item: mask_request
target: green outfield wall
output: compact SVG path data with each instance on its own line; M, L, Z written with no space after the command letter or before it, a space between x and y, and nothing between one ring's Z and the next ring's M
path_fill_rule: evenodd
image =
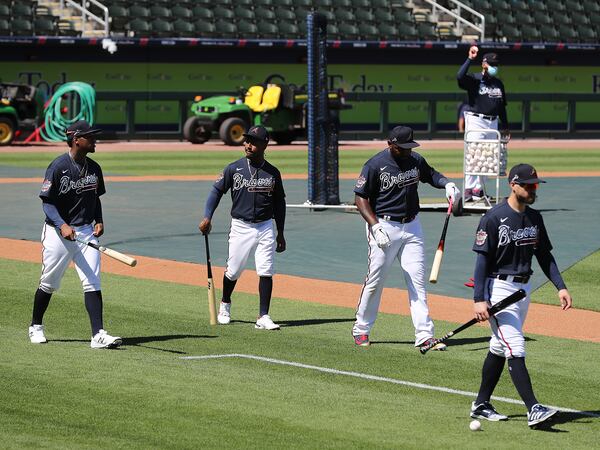
M238 87L260 83L269 75L275 73L283 75L289 83L304 85L306 81L306 66L302 64L245 64L209 63L205 64L163 63L3 62L0 68L0 79L5 82L18 82L36 85L49 95L62 83L70 81L82 81L92 84L99 91L145 91L152 92L169 91L190 92L190 102L194 95L214 92L237 91ZM342 88L348 92L460 92L455 77L459 65L369 65L331 64L328 68L330 88ZM508 112L510 122L521 122L521 104L509 102L511 93L599 93L598 102L582 103L577 107L577 123L594 123L598 121L598 107L600 103L600 68L591 66L581 67L565 66L547 67L522 66L501 66L500 77L505 83L509 105ZM178 103L149 101L136 103L136 124L157 124L176 123L178 118ZM531 123L565 123L567 118L567 102L533 102L531 114ZM390 108L391 122L417 123L427 121L427 104L416 102L394 103ZM378 104L361 103L359 108L343 112L342 123L367 124L376 123L379 112ZM125 123L125 102L100 102L97 106L97 122L109 124ZM443 102L437 105L437 118L439 123L455 123L457 115L457 103Z

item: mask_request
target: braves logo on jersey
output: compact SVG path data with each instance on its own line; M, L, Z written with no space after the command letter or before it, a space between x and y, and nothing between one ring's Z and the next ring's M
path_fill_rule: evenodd
M502 98L502 90L498 87L490 87L486 85L482 82L479 87L479 95L486 95L490 98Z
M419 169L415 167L405 172L400 171L397 175L392 175L388 172L382 172L379 177L380 179L380 191L385 191L391 188L396 185L401 188L405 187L409 185L419 183Z
M538 229L537 225L513 230L507 225L500 225L498 229L498 246L505 246L513 242L517 246L534 245L537 243Z
M65 194L72 190L79 194L86 191L96 191L98 186L98 177L94 174L90 174L75 181L71 180L69 176L63 176L60 180L59 194Z
M233 181L232 190L236 191L241 189L246 188L248 192L263 192L270 193L274 190L275 182L274 177L260 178L252 178L248 180L242 173L238 172L233 174Z

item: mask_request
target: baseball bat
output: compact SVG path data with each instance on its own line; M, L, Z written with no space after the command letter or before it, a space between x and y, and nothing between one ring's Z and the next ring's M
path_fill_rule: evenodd
M508 296L503 299L488 309L488 310L490 316L494 315L508 306L522 299L526 296L526 292L522 289L519 290ZM477 319L474 318L440 338L433 341L429 344L420 348L421 354L424 354L438 344L444 342L456 334L470 327L478 322Z
M435 255L429 279L430 283L437 283L437 281L441 265L444 252L446 234L452 209L452 202L450 202L449 205L442 232Z
M89 246L110 257L131 267L135 267L137 263L136 259L112 249L90 242L84 240L80 238L76 238L76 241Z
M215 293L212 270L209 245L208 234L204 234L205 241L206 257L208 280L208 295L209 317L210 325L216 325L217 321L216 304Z

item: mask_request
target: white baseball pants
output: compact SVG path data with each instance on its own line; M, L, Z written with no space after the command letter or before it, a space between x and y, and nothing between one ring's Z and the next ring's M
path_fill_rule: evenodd
M415 347L434 335L434 325L429 315L425 286L425 261L423 233L418 215L413 221L405 224L392 221L379 220L391 241L390 248L380 249L372 236L367 223L366 230L369 249L369 270L361 294L356 314L356 321L353 328L353 335L369 334L377 316L384 284L391 267L395 260L399 261L408 290L411 315L415 331Z
M100 265L101 259L98 251L84 244L64 239L61 235L59 229L45 223L43 227L41 239L43 248L42 255L42 273L39 288L46 293L52 293L59 289L62 278L71 261L73 261L78 275L81 281L84 292L101 291L100 278ZM73 228L77 237L87 241L98 243L97 239L93 234L92 224Z
M530 302L530 295L531 287L530 283L516 283L511 281L492 278L487 278L485 296L491 306L520 289L524 289L527 294L525 298L509 306L488 319L493 333L490 342L490 352L496 355L508 358L515 357L525 357L525 341L522 330Z
M465 121L465 137L468 131L483 129L498 129L498 119L490 120L477 116L472 115L468 113L464 113ZM464 189L479 189L483 188L487 177L468 175L465 178L465 182ZM478 133L472 132L468 134L468 139L496 139L495 135L488 133Z
M229 236L229 244L227 264L225 275L231 280L235 281L241 276L251 252L255 250L254 254L256 270L258 276L273 276L274 272L274 256L276 245L276 241L274 229L273 220L269 220L257 223L251 223L233 218L231 224L231 228Z

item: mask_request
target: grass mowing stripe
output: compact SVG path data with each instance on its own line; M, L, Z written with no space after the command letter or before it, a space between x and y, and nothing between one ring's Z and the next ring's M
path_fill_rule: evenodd
M470 397L476 397L478 393L430 385L367 374L349 371L345 371L312 365L246 354L217 354L213 355L193 356L180 357L180 359L187 360L202 360L228 358L241 358L255 360L275 364L295 367L313 370L326 373L349 376L364 379L402 385L416 388L437 391L452 394ZM551 408L564 412L568 412L581 415L600 418L600 414L568 408L548 405ZM518 400L505 397L493 396L490 399L506 403L521 405L523 404L522 400Z

